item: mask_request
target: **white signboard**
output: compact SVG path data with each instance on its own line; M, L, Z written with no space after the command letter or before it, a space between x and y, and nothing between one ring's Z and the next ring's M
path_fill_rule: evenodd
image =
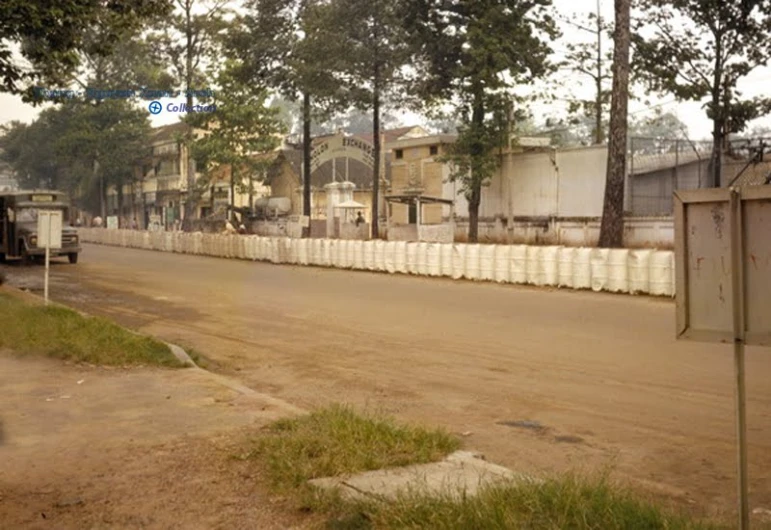
M736 337L742 339L745 344L771 346L771 186L756 186L733 191L724 188L675 192L675 235L677 314L677 334L679 338L710 342L732 343ZM740 318L739 329L734 330L735 318Z
M108 229L117 229L118 227L118 217L116 216L108 216L107 219L107 223L106 225Z
M753 186L741 189L727 188L681 191L675 192L675 255L676 261L677 337L708 342L729 342L733 344L735 369L739 494L739 529L748 530L749 523L745 366L745 344L771 346L771 186Z
M39 210L37 220L37 246L43 248L47 247L53 249L61 249L62 245L62 211Z

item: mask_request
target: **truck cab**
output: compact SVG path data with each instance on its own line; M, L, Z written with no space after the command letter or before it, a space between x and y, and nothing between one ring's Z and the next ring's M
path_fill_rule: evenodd
M39 210L55 210L62 211L64 220L68 219L69 200L64 192L50 190L25 190L0 193L0 257L7 261L20 260L26 263L36 257L45 255L45 248L37 245L37 218ZM77 229L71 226L63 226L62 231L62 249L50 249L50 256L67 256L70 263L77 263L81 250Z

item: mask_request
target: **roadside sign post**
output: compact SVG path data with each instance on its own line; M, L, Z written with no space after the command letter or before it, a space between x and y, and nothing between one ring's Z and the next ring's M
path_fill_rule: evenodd
M38 240L37 245L45 247L45 264L44 287L44 297L45 305L49 304L49 275L50 249L61 249L62 243L62 211L53 211L39 210L38 215L37 234Z
M748 473L745 376L745 345L771 346L771 231L771 188L762 186L741 189L727 188L675 191L675 248L676 264L677 338L706 342L732 343L734 352L739 514L739 530L749 530Z

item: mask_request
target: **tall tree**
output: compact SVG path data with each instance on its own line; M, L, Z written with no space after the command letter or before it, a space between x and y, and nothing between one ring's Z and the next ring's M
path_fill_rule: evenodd
M255 173L260 178L271 161L260 155L272 151L281 145L282 134L286 132L277 109L269 107L267 103L268 95L266 88L243 83L237 73L240 66L229 61L217 79L218 90L213 103L216 108L213 112L192 113L187 116L186 121L195 128L203 130L204 134L192 144L192 152L209 179L224 168L230 168L231 219L233 215L235 192L247 190L251 194Z
M650 89L672 93L679 100L706 101L706 113L713 123L712 137L713 147L710 163L711 186L721 186L722 153L727 135L743 131L749 121L771 111L771 102L768 98L742 99L736 87L740 80L756 68L767 64L771 53L771 1L765 0L642 0L641 5L642 11L634 35L635 55L634 68L646 82Z
M340 84L332 73L338 69L334 64L345 55L330 27L332 22L327 4L319 0L249 0L246 4L246 14L238 19L237 30L232 31L228 41L228 53L241 60L244 65L242 71L246 82L266 84L291 101L301 101L301 115L303 142L303 215L311 217L311 173L312 125L314 117L337 105L341 99ZM307 226L303 231L303 237L309 237L311 230Z
M18 94L23 93L30 99L34 96L31 85L48 76L51 70L76 67L79 63L78 52L88 44L85 40L89 30L100 24L110 32L101 42L96 51L101 54L109 54L127 31L138 29L150 18L166 15L170 7L170 0L112 0L108 2L96 2L92 0L44 0L35 2L13 0L0 3L0 91ZM20 43L22 56L33 64L31 71L14 59L11 43Z
M599 242L599 246L605 248L614 248L623 246L623 227L624 189L626 170L628 106L629 86L630 20L631 0L615 0L614 56L612 70L613 78L606 181L603 211Z
M550 12L551 0L535 0L524 2L517 0L414 0L407 3L405 20L416 52L413 64L416 68L415 89L428 102L452 102L458 106L462 117L459 137L450 154L456 168L452 176L459 181L469 203L469 241L477 241L481 189L489 180L501 159L495 151L501 140L500 127L501 119L490 119L495 115L507 114L507 121L514 111L508 107L511 99L505 94L511 86L544 76L550 69L547 58L551 50L546 42L558 35Z
M580 121L584 118L592 120L592 143L597 144L605 143L606 117L610 101L611 92L609 87L610 77L609 66L612 59L612 52L606 48L603 37L609 30L609 26L605 22L600 13L600 0L596 1L596 13L590 13L583 19L576 21L569 18L565 20L568 24L590 35L593 40L576 43L568 43L566 47L568 51L561 66L574 72L590 78L593 86L594 95L591 99L582 98L573 96L570 102L569 112L575 116L574 123Z
M226 20L230 12L226 7L226 0L174 0L175 9L172 15L158 18L151 39L166 57L175 81L175 87L183 91L188 108L193 107L196 99L206 99L205 90L209 88L211 77L206 70L210 65L219 63L223 35L228 25ZM183 141L188 146L187 181L187 195L183 225L184 230L190 230L190 222L195 218L196 210L194 199L195 177L196 172L195 161L190 148L194 140L192 129Z
M381 142L383 107L387 100L397 101L404 86L400 75L410 56L408 37L402 18L404 0L372 0L364 2L357 0L333 0L331 4L334 14L333 19L338 23L334 31L345 51L344 60L340 61L340 73L351 91L351 100L357 108L371 111L374 153L373 186L371 213L372 238L379 238L379 211L382 147Z

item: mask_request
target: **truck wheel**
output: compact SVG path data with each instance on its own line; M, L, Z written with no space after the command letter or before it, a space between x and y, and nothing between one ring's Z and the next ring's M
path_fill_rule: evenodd
M69 254L68 255L68 259L70 264L76 264L78 261L78 253L71 253Z

